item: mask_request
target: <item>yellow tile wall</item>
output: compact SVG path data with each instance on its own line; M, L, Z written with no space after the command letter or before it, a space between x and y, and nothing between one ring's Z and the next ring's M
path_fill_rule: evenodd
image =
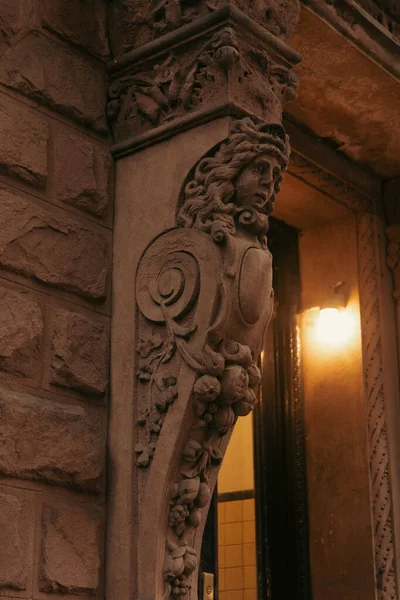
M257 600L257 584L255 524L255 503L253 499L218 503L218 600Z

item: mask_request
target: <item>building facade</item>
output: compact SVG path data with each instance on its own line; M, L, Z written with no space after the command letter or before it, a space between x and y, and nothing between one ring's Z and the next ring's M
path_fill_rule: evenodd
M253 0L0 0L0 575L0 597L33 599L94 598L113 600L197 599L207 512L234 425L251 413L270 372L265 333L273 330L280 315L289 315L297 329L282 385L283 396L299 400L293 409L293 481L303 478L292 495L297 527L304 517L309 587L295 598L392 600L400 598L400 447L399 443L400 231L399 189L400 165L400 9L395 0ZM272 291L273 268L266 240L272 209L271 241L287 226L296 234L296 276L285 278L285 292ZM337 290L351 321L351 335L337 346L315 339L315 308L329 307ZM252 587L221 585L214 592L222 600L261 598ZM240 450L232 468L248 468ZM289 255L289 246L278 245L276 260ZM270 599L283 600L277 583ZM258 575L265 587L265 574L258 561Z

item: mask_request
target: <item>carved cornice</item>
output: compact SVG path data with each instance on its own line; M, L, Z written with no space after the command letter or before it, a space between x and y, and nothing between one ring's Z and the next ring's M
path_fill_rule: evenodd
M400 40L400 4L392 0L355 0L361 7L391 34Z
M292 152L288 172L292 175L318 190L325 195L357 212L363 212L372 213L376 210L374 200L366 195L360 193L357 189L311 162L296 152Z
M243 11L255 23L261 28L283 39L289 37L293 32L299 18L300 6L298 0L286 0L285 4L275 0L271 0L267 3L263 0L253 0L249 2L245 0L192 0L188 2L184 0L110 0L110 37L114 56L119 57L128 52L163 36L184 26L227 9Z
M301 0L303 5L309 8L316 14L353 43L375 62L379 64L388 72L400 79L400 70L398 58L400 45L399 30L400 32L398 8L399 4L394 2L389 5L390 0L379 0L379 6L378 0Z
M122 60L109 64L113 80L109 93L108 116L114 132L115 143L114 151L117 156L138 145L175 131L174 127L181 128L192 127L200 121L214 119L216 114L223 115L253 114L262 120L279 123L282 118L282 103L295 98L297 85L297 76L290 72L291 67L300 61L301 57L281 40L260 26L238 10L231 7L225 7L127 54Z

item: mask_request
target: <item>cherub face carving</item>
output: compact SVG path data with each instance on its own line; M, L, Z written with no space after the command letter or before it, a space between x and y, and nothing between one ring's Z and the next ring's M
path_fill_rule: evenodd
M182 203L179 209L177 222L180 227L195 227L209 233L216 222L223 225L223 230L233 236L238 228L243 229L257 237L261 244L265 244L265 235L268 228L268 217L272 212L275 198L279 190L283 172L286 170L290 154L288 137L280 124L255 123L251 118L247 117L231 123L229 137L221 142L213 151L206 155L196 164L194 173L190 172L190 178L184 183Z
M268 215L272 214L273 206L271 199L274 195L274 189L275 183L281 174L281 166L277 158L269 154L264 153L255 156L242 170L239 174L235 182L235 204L240 207L253 207L259 212Z

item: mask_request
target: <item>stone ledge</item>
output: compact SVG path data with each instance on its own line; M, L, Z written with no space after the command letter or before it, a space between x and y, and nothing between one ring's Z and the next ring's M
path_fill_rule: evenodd
M2 0L1 5L0 38L0 56L8 49L12 42L13 36L21 32L23 29L28 27L32 21L32 6L30 0Z
M89 505L72 503L61 501L46 501L43 506L42 521L41 554L40 575L39 588L41 592L50 593L94 595L98 591L101 560L101 515L98 509Z
M0 315L0 370L13 375L33 378L40 373L40 350L42 342L43 328L43 320L41 308L36 298L24 291L18 293L0 286L0 304L2 308Z
M104 396L108 381L108 350L109 340L107 324L90 318L83 314L61 309L55 312L52 319L53 325L51 343L51 384L64 387L84 393Z
M0 598L7 594L26 597L29 585L28 581L31 568L33 549L33 541L35 522L35 496L24 491L16 490L10 490L4 486L0 486Z
M106 296L106 283L108 271L108 246L106 238L95 230L95 226L82 224L59 209L48 209L42 208L26 197L0 188L0 195L3 225L0 232L0 266L4 268L36 279L47 284L78 295L93 301L103 300Z
M110 153L88 137L80 136L72 129L63 128L57 134L55 140L55 170L54 174L55 182L55 196L57 200L75 207L100 218L104 218L107 214L112 194L112 159Z
M41 189L45 187L47 179L47 158L48 126L42 118L3 95L0 95L0 173L22 180L27 183Z
M104 59L108 58L110 54L107 35L107 26L106 3L104 0L98 0L94 3L93 0L71 0L67 3L63 0L40 0L39 5L42 26L53 33L59 35L67 41L81 47L87 51Z
M31 99L39 102L58 112L98 131L104 133L108 131L105 119L105 105L107 74L101 67L95 68L92 62L41 35L33 31L12 47L6 51L0 61L0 83L15 90Z
M95 420L80 406L60 404L41 397L16 392L0 388L0 473L9 476L40 481L74 488L78 490L96 492L100 492L105 459L105 434L100 415Z

